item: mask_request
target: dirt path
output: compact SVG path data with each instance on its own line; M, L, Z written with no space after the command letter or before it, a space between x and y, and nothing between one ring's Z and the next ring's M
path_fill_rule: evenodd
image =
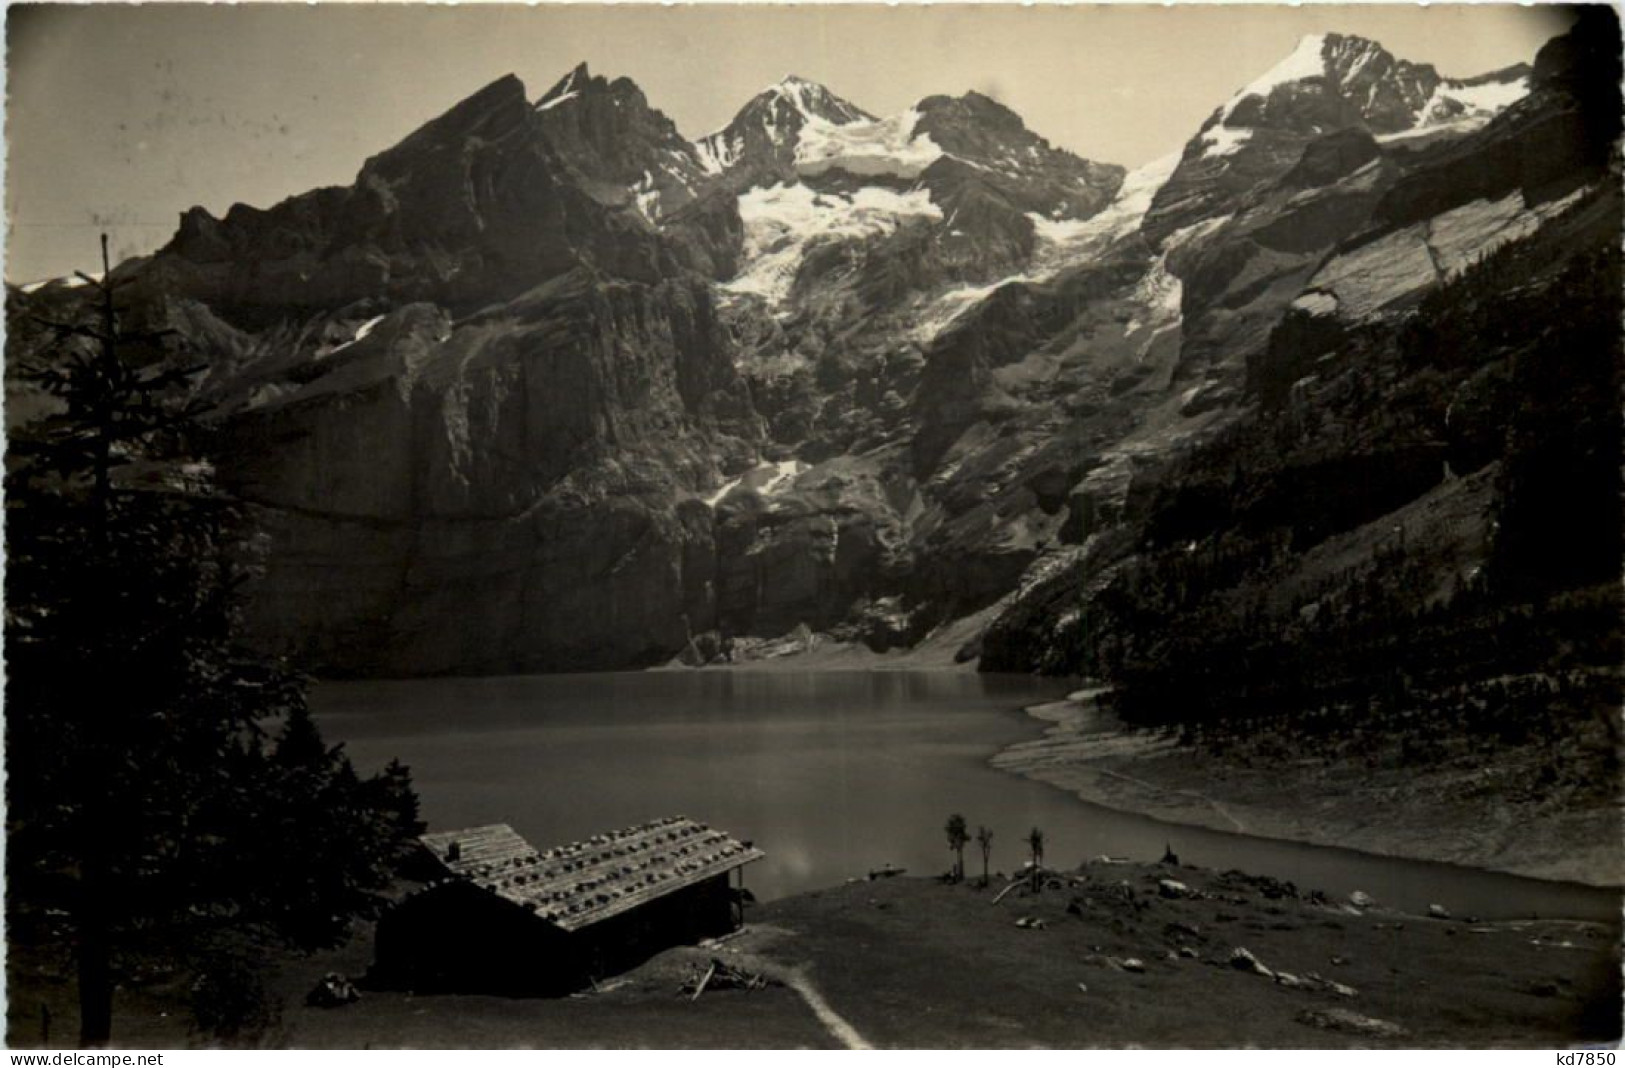
M866 1050L874 1048L849 1021L835 1011L812 980L805 964L789 965L757 951L763 944L770 944L785 938L790 933L770 924L744 928L738 933L754 943L755 949L736 944L729 951L737 963L777 980L793 991L802 999L818 1021L836 1042L849 1049Z
M868 1050L873 1048L848 1021L836 1013L802 968L784 970L781 975L786 984L800 995L817 1018L833 1037L847 1048L854 1050Z

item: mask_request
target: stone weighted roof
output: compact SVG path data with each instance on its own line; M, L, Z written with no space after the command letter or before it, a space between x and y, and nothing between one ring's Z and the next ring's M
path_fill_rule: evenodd
M505 824L423 835L420 841L450 878L466 881L526 908L566 931L576 931L656 899L764 857L764 852L687 817L673 816L541 852Z

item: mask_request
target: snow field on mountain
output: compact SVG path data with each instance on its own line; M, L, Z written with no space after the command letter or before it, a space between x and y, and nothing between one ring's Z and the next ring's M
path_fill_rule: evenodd
M1166 267L1169 255L1192 241L1205 237L1225 225L1233 216L1224 215L1196 223L1173 232L1164 240L1161 251L1136 286L1129 299L1141 307L1144 319L1137 315L1128 322L1126 330L1131 333L1144 326L1151 331L1139 344L1138 355L1144 359L1158 337L1169 330L1183 326L1183 282Z
M1156 194L1173 174L1180 161L1180 153L1171 153L1141 166L1127 175L1111 203L1095 215L1083 220L1047 220L1033 213L1028 216L1033 222L1038 245L1033 258L1032 271L1047 278L1069 266L1097 256L1112 244L1139 228Z
M1321 35L1309 35L1300 39L1295 49L1284 60L1236 93L1222 108L1217 122L1199 136L1206 156L1227 156L1235 153L1251 139L1251 131L1245 128L1232 128L1225 125L1238 106L1250 96L1267 97L1278 86L1307 78L1321 76L1326 72L1323 54L1326 39Z
M967 310L977 305L1002 286L1014 282L1031 281L1026 275L1016 275L978 286L963 286L948 290L925 304L910 332L911 338L920 345L927 345L945 330Z
M857 175L884 175L913 178L945 153L926 135L914 136L921 114L913 108L888 118L874 119L815 84L793 77L770 88L759 99L761 129L773 144L783 146L792 136L795 140L794 161L798 173L813 176L838 168ZM745 144L740 135L719 131L694 142L699 162L708 174L721 174L736 162Z
M872 121L862 120L838 124L814 114L808 114L799 134L795 157L798 173L814 176L836 167L861 176L881 174L913 178L945 153L927 135L913 136L921 114L911 109L896 116Z
M1394 141L1444 131L1463 133L1479 127L1502 110L1524 97L1531 90L1527 78L1506 82L1490 82L1470 87L1454 81L1441 81L1417 111L1410 129L1378 136L1379 141ZM1253 137L1250 129L1225 126L1238 106L1251 96L1267 97L1276 87L1327 74L1326 39L1313 35L1302 38L1294 51L1286 59L1238 92L1224 105L1215 124L1198 138L1206 157L1220 157L1235 154ZM1342 78L1346 86L1381 50L1368 44ZM1332 62L1346 57L1349 43L1345 41ZM1377 85L1372 83L1369 93L1376 93Z
M721 286L728 293L757 295L776 307L787 299L804 256L817 243L861 239L893 232L908 218L942 218L941 211L923 188L902 193L879 187L863 187L851 193L818 193L806 186L781 184L768 188L754 188L739 196L739 211L745 226L743 265L737 277Z
M1014 282L1032 283L1048 281L1068 268L1095 259L1118 241L1138 230L1156 194L1172 175L1181 158L1177 152L1149 162L1128 174L1113 201L1100 212L1084 220L1052 220L1031 212L1027 216L1033 225L1037 245L1026 271L988 284L958 287L939 295L925 307L911 333L916 343L927 344L963 314L1002 286Z
M1462 86L1443 83L1435 90L1432 101L1453 100L1459 102L1471 113L1477 111L1493 115L1527 96L1531 88L1529 79L1525 77L1509 82L1493 82L1475 86ZM1426 122L1430 112L1424 106L1423 118Z
M1285 59L1238 92L1225 106L1220 117L1220 124L1228 120L1240 103L1250 96L1268 97L1271 91L1278 86L1307 78L1321 76L1326 72L1322 55L1326 38L1322 35L1307 35L1300 40L1292 53Z
M1477 128L1506 108L1526 96L1530 90L1529 79L1523 78L1508 82L1494 82L1476 86L1462 86L1441 82L1420 109L1415 126L1409 133L1421 134L1447 127ZM1463 111L1453 112L1451 102L1461 105Z

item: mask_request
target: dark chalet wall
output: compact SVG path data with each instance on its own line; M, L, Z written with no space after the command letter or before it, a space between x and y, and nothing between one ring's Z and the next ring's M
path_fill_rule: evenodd
M571 934L514 903L464 882L451 882L414 894L387 912L378 923L372 981L391 988L441 992L560 996L581 988L590 981L630 969L661 950L726 933L737 926L730 874L723 873Z

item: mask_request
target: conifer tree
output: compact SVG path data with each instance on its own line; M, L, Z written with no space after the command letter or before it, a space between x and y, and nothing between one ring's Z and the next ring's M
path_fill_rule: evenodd
M339 750L324 746L305 706L305 681L285 666L247 652L238 644L237 596L249 554L242 509L215 487L203 446L205 409L191 387L198 372L169 332L126 329L103 236L103 275L80 276L95 305L28 322L40 343L31 349L13 332L7 363L14 386L36 390L48 411L12 430L6 475L6 681L8 888L13 916L66 913L76 959L81 1045L104 1046L112 1038L112 994L124 968L139 961L181 967L223 940L315 946L339 940L352 917L373 908L392 861L416 827L416 804L404 768L362 782Z

